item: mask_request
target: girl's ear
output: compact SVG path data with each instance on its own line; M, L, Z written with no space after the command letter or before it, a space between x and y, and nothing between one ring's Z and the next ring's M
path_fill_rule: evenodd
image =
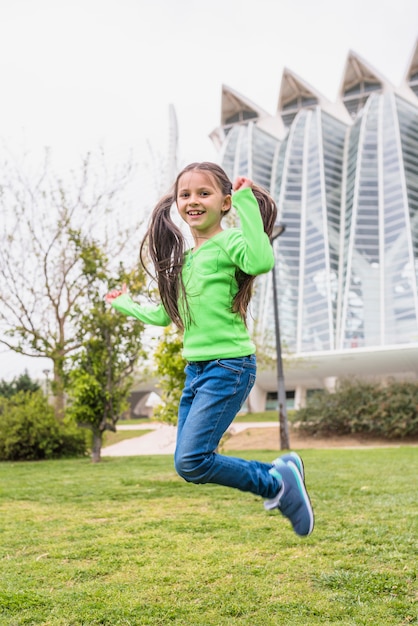
M226 212L230 210L232 206L232 199L231 195L227 195L224 199L222 210L224 212Z

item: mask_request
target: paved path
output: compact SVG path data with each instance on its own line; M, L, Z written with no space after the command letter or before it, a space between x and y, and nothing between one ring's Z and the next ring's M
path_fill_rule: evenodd
M141 436L125 440L102 449L101 456L110 456L114 457L127 456L169 454L174 454L177 427L160 423L149 423L151 424L131 425L121 425L117 426L117 431L130 430L151 430L153 431ZM232 424L229 430L230 434L236 434L246 429L255 427L259 428L276 426L276 422L255 422L241 423L237 422Z

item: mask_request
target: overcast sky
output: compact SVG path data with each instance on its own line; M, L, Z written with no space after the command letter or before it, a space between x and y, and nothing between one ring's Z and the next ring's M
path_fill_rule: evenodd
M0 137L17 150L25 148L36 152L46 145L70 161L99 145L116 158L131 149L138 155L146 155L147 141L157 151L163 151L167 145L169 103L174 104L179 126L179 156L182 164L197 160L216 160L217 155L208 135L220 122L222 84L226 84L272 114L276 112L282 69L287 66L332 101L336 99L348 51L353 49L391 82L398 86L405 74L418 36L418 0L69 0L0 0ZM21 357L6 356L0 351L0 378L10 378L27 368L35 375L44 367L35 359L22 364Z

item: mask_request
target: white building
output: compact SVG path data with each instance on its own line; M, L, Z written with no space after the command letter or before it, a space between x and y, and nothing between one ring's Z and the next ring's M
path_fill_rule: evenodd
M395 87L355 53L349 52L336 102L330 102L307 83L288 69L283 71L277 113L272 116L232 89L223 86L221 125L210 135L220 151L222 164L232 179L236 174L246 175L270 190L278 204L280 221L286 225L286 231L275 243L277 286L279 297L280 327L285 363L285 381L290 406L303 404L308 390L334 386L338 378L357 377L418 379L418 40L400 87ZM253 309L257 335L267 351L274 343L272 273L259 278ZM269 398L273 400L277 387L275 371L260 370L252 399L253 409L264 409Z

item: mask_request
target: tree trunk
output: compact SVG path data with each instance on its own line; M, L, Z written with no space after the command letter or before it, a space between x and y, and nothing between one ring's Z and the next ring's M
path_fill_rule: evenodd
M92 445L92 449L91 458L93 463L99 463L101 459L102 437L103 433L99 430L95 429L93 430Z
M65 398L64 383L63 376L58 364L54 360L54 366L53 381L52 390L54 398L54 409L56 420L63 421L65 414Z

